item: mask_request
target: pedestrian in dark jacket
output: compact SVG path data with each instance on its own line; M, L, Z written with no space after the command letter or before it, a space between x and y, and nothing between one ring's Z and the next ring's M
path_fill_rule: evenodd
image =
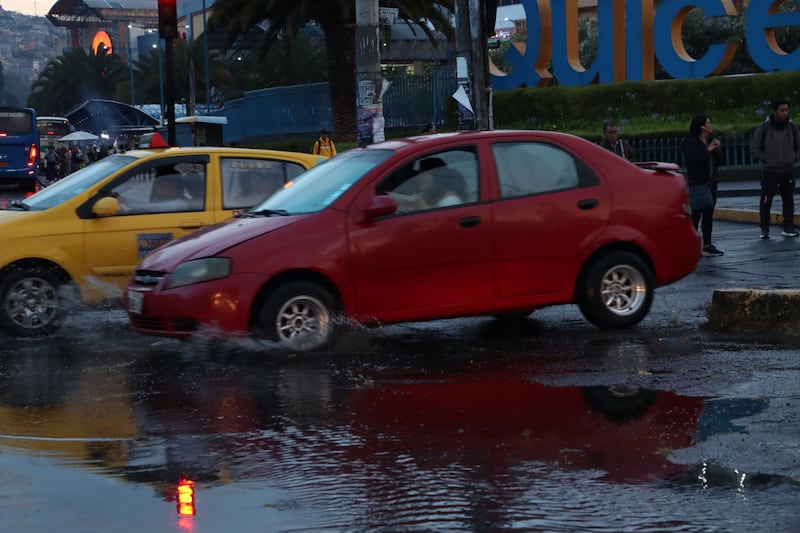
M637 161L635 149L628 141L618 137L618 128L616 124L612 122L606 122L603 127L603 139L600 144L601 146L625 159L633 162Z
M697 115L692 119L689 129L689 134L685 139L683 145L683 151L687 180L689 187L700 185L704 185L710 188L712 200L711 206L698 209L692 208L692 215L695 226L700 228L703 242L702 255L707 256L720 256L725 254L712 244L713 215L717 197L718 184L716 180L716 168L722 164L722 156L719 147L721 142L717 139L712 139L713 128L710 117L706 115Z
M54 144L49 144L47 152L45 156L45 174L48 184L52 183L58 180L59 166L59 158L58 154L55 150Z
M760 162L761 170L761 190L759 210L760 214L761 239L769 239L770 215L773 198L779 190L781 195L783 216L783 226L782 237L799 237L794 225L795 164L800 160L800 132L797 125L789 119L789 103L784 100L778 100L772 103L773 112L766 121L759 125L751 139L750 149L752 156Z

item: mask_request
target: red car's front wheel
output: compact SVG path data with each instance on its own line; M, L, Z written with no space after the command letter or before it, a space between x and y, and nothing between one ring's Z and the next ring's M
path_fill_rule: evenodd
M329 292L313 282L297 281L280 286L267 297L260 311L255 329L256 333L270 340L276 341L292 351L305 352L321 348L329 344L333 337L334 329L335 301Z

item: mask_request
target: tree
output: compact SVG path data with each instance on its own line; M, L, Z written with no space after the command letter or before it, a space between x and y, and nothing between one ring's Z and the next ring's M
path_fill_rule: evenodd
M683 27L682 38L687 52L694 57L700 57L705 54L711 43L737 43L738 47L731 63L722 74L735 74L756 73L761 71L749 55L745 43L745 23L747 16L747 7L743 7L735 17L723 17L714 19L707 17L701 9L695 8L689 14ZM800 47L800 34L793 26L777 28L775 34L776 43L788 53ZM796 3L785 2L778 7L778 12L795 12L800 11L800 4Z
M7 105L7 95L5 89L5 81L3 64L0 60L0 105Z
M244 91L271 87L322 82L328 79L327 61L324 48L319 40L311 37L308 33L301 30L297 34L293 42L283 36L267 49L263 49L263 38L254 39L255 50L247 49L238 49L228 56L228 67L232 74L228 85L219 85L226 99L241 97Z
M97 98L110 99L114 97L117 85L128 78L128 70L120 57L114 54L108 55L105 49L100 49L97 54L92 54L81 48L73 48L62 55L50 61L32 84L28 101L28 105L35 108L38 114L47 115L62 115L87 100Z
M188 102L192 91L191 86L193 79L196 102L205 102L205 69L204 48L202 39L191 40L173 40L174 51L173 62L173 73L175 84L175 97L177 102L184 100ZM159 68L159 52L161 56L161 69L163 69L164 51L154 48L140 53L138 60L134 63L135 95L136 102L160 102L160 86L163 73ZM208 64L211 75L209 85L218 87L230 85L234 80L232 74L216 53L210 50ZM131 88L127 87L128 94ZM194 75L190 74L193 69Z
M306 23L316 22L324 33L327 56L334 130L339 139L352 141L357 138L355 102L356 45L355 40L355 0L320 0L296 2L281 0L217 0L212 15L209 20L209 31L216 29L225 29L225 46L228 48L254 28L267 22L262 48L266 50L283 39L292 46L295 41L297 30ZM387 0L386 5L398 8L400 18L408 23L420 23L418 27L434 42L434 30L441 31L450 41L454 37L449 15L454 7L454 0Z

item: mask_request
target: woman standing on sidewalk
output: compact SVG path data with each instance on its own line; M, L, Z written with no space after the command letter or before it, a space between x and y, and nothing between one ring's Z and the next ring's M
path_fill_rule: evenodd
M703 245L702 252L703 256L721 256L725 254L712 244L713 215L717 198L717 185L716 177L717 169L722 163L722 157L719 139L712 139L713 128L710 117L706 115L696 115L692 120L689 127L689 134L683 142L683 152L687 179L689 187L701 185L709 187L712 200L710 207L692 208L692 216L695 227L699 227L702 235Z

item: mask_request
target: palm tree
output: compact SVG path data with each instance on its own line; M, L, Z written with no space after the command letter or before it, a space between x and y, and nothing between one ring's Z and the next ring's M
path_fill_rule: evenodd
M205 64L203 43L201 39L191 40L174 40L173 73L175 84L175 95L176 101L189 101L192 90L191 83L195 81L194 87L196 102L205 102L205 84L199 82L205 79ZM163 73L159 68L159 52L161 56L161 66L163 70L164 50L153 48L140 54L139 59L134 63L135 97L137 102L158 102L160 98L160 86ZM230 85L233 81L233 76L218 55L210 51L208 63L210 74L210 86L222 87Z
M108 55L105 49L99 49L96 55L81 48L72 48L49 62L32 85L28 101L28 105L37 109L38 114L62 115L87 100L95 98L110 99L114 97L117 85L127 79L128 71L120 57L114 54Z
M228 63L232 75L231 84L222 87L226 99L242 97L243 92L262 88L322 82L328 79L327 61L324 49L320 42L304 32L299 32L293 42L285 38L281 38L267 50L239 50L229 56ZM262 46L257 43L256 48Z
M355 0L301 0L292 2L284 0L217 0L212 15L209 20L209 32L216 28L227 28L225 42L227 48L264 21L268 22L263 45L266 49L283 38L293 43L297 31L304 23L316 22L325 34L334 129L338 138L342 140L355 140L357 135L355 104L356 41ZM419 26L432 41L436 30L441 31L449 39L453 40L453 31L448 15L453 9L455 0L388 0L385 4L399 9L399 17L408 23L423 22ZM425 24L425 20L430 22L434 29Z

